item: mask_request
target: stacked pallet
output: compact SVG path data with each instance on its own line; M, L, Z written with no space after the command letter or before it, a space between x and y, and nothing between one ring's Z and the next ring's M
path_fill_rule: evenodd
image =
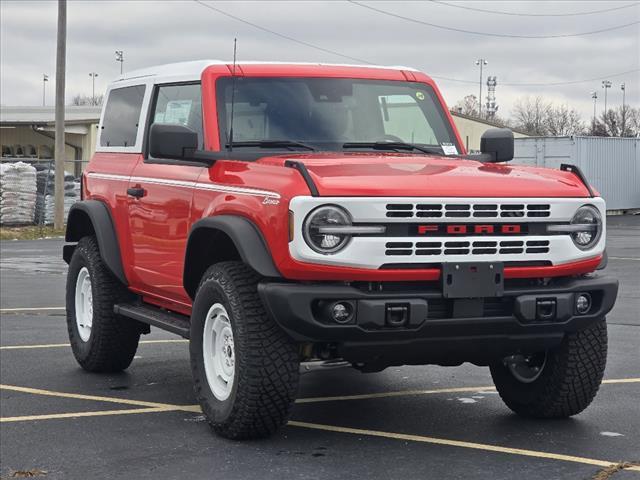
M32 166L23 162L17 162L15 163L0 163L0 224L5 225L15 225L32 224L34 220L35 208L37 192L36 183L36 169Z
M55 170L50 168L46 165L38 166L37 179L37 192L36 213L35 217L38 224L51 224L54 222L55 208L54 194L55 190L55 180L56 174ZM80 198L80 184L71 173L64 172L64 218L66 222L70 208Z

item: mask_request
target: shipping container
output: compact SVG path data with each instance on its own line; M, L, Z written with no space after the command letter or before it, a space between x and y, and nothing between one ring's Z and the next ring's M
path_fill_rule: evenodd
M552 168L559 168L561 164L571 164L579 167L590 183L606 201L608 210L619 210L640 209L640 138L598 137L574 136L576 137L532 137L515 139L515 153L513 163Z

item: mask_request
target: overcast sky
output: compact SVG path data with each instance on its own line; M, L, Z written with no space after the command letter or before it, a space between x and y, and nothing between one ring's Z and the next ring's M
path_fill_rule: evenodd
M621 82L627 83L627 103L640 107L640 1L480 1L362 2L367 6L412 19L446 27L495 34L532 36L563 35L595 31L636 22L628 27L590 35L541 39L485 36L442 29L383 14L346 1L262 1L206 2L214 7L275 32L348 56L379 64L413 66L435 77L450 107L467 94L478 94L479 71L473 62L480 57L489 60L484 73L498 76L497 99L500 114L508 117L517 96L540 95L559 103L565 102L578 109L587 120L592 114L591 90L598 90L598 109L602 109L604 97L600 79L609 78L614 86L607 92L609 105L618 105L622 102ZM230 60L234 36L238 38L238 56L240 60L263 60L350 63L357 62L285 39L223 15L191 0L70 1L68 5L67 99L78 93L91 94L90 72L97 71L96 93L102 93L108 82L119 74L119 64L115 61L114 50L125 50L125 71L162 63L207 58ZM42 73L48 74L47 105L54 102L57 1L0 0L1 104L6 105L42 105ZM528 86L503 84L568 82L593 78L598 80L561 86ZM629 6L615 11L583 15L565 15ZM468 8L499 11L518 15L479 12ZM464 83L436 78L447 77L476 83ZM631 70L635 72L617 76L612 75Z

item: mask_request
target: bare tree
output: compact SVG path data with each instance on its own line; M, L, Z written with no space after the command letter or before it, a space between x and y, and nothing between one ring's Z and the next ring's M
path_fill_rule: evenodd
M635 137L640 135L640 108L634 108L626 104L623 106L618 107L617 111L619 130L620 137Z
M457 102L453 110L458 113L469 116L478 117L478 103L476 95L467 95L461 100Z
M624 136L635 137L640 137L640 107L638 108L630 108L628 114L627 135Z
M591 134L596 136L623 137L636 137L640 136L640 108L635 108L625 105L625 108L620 107L616 109L610 109L602 113L592 126L591 130Z
M103 102L103 95L101 94L94 97L88 95L78 94L73 96L71 101L71 105L76 106L101 106Z
M546 121L550 109L552 108L550 103L545 101L539 96L533 98L529 96L516 100L513 110L513 114L515 126L531 135L538 136L543 136L547 134L547 128Z
M556 136L565 136L578 135L584 133L585 129L580 115L577 110L571 108L566 104L557 106L549 105L544 120L545 131L547 135Z

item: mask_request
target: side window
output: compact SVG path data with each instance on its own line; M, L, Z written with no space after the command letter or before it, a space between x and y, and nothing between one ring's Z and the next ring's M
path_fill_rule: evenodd
M199 148L203 148L203 129L202 112L201 91L200 84L185 84L181 85L170 85L160 86L158 90L152 118L149 127L154 123L161 123L178 124L186 126L198 133L199 144Z
M100 138L100 145L108 147L126 147L135 146L139 121L145 90L145 85L139 85L111 90L107 100Z
M425 114L413 97L409 95L389 95L387 96L379 96L379 100L383 121L384 134L396 137L405 142L433 145L438 145L437 138L430 126L428 121L425 121ZM418 93L424 100L424 94Z

